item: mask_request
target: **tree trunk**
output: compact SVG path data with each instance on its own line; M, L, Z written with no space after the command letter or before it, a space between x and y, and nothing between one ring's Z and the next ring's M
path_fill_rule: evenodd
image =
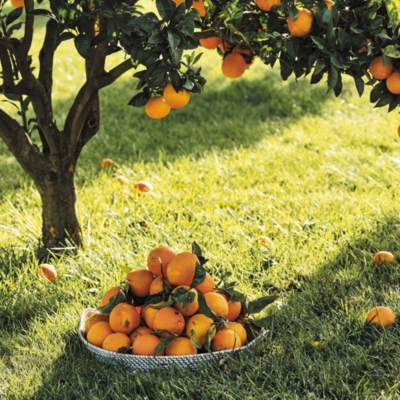
M81 228L78 220L76 208L77 195L74 180L75 165L71 164L68 170L60 166L56 169L35 177L34 180L40 194L42 202L42 234L43 244L46 249L54 253L70 250L74 249L82 245L81 234Z

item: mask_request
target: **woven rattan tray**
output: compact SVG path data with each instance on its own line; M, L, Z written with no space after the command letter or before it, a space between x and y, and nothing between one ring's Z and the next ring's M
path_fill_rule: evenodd
M239 348L231 350L218 351L210 353L203 353L195 355L177 356L141 356L130 354L125 354L108 351L90 344L85 337L84 326L87 318L96 313L96 310L88 308L83 311L80 317L78 330L79 338L88 350L93 353L97 360L106 364L127 368L131 370L146 371L157 368L168 369L172 366L183 368L197 369L202 367L206 364L216 362L235 353L243 352L254 346L265 334L266 330L248 344Z

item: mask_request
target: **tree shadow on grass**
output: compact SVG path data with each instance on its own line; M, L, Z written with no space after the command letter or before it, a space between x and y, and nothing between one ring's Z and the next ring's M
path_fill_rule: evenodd
M212 150L229 150L241 147L246 148L255 144L267 136L280 134L283 129L308 114L316 115L321 114L325 101L333 97L326 95L326 86L322 85L311 86L306 80L283 83L275 71L257 79L232 81L220 90L214 88L219 85L207 87L201 95L194 95L186 108L179 110L172 110L166 118L161 120L151 120L145 114L143 108L138 109L127 106L131 95L127 89L127 82L122 82L104 90L102 94L102 127L99 133L85 149L81 165L95 156L99 158L108 157L117 159L120 163L140 161L151 162L158 161L160 151L163 151L163 161L173 161L177 156L200 157L206 152Z
M400 247L397 239L400 234L399 216L389 215L378 219L373 229L358 232L357 237L344 245L335 257L322 265L309 275L299 276L297 284L266 289L280 292L284 305L274 309L274 323L266 337L251 353L232 360L207 367L206 373L190 373L186 370L141 372L137 375L129 371L104 365L95 360L79 341L77 333L68 333L65 351L52 365L51 372L47 372L42 385L35 393L34 398L42 399L59 398L78 398L76 393L81 392L83 397L101 399L126 398L157 399L162 388L170 398L216 399L224 397L228 391L233 392L232 398L282 398L339 399L370 398L378 393L396 399L396 387L400 373L399 322L391 329L385 330L365 325L365 311L377 305L390 305L395 310L400 290L400 271L398 262L387 265L376 265L372 263L372 256L377 250L388 249L400 260Z

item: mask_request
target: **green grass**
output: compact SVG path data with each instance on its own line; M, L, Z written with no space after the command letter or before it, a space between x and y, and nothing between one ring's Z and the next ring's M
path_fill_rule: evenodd
M325 85L310 86L305 80L281 82L278 71L255 64L241 80L229 81L220 76L218 55L207 51L204 70L208 83L203 94L192 98L188 106L157 122L148 119L142 110L125 105L134 94L135 83L128 73L114 86L103 91L102 129L84 150L77 169L78 207L86 247L77 255L53 260L60 278L52 285L35 277L36 253L41 224L39 194L1 143L0 152L0 228L0 398L9 399L309 399L391 399L400 396L399 324L387 331L365 326L366 312L375 305L386 305L399 314L400 287L399 263L377 267L371 260L376 250L390 250L400 261L400 224L398 198L400 173L395 159L400 159L397 115L370 106L367 93L360 100L351 82L347 82L339 100L326 93ZM279 300L267 309L275 320L263 341L251 352L193 373L184 370L133 372L102 365L80 344L77 333L78 316L84 308L96 306L103 292L125 277L120 267L144 268L148 251L165 243L181 251L189 251L194 240L202 247L210 272L217 277L228 271L249 299L279 293ZM72 77L70 60L58 66L66 78L56 88L57 121L61 121L72 99L63 95L67 87L71 95L79 85ZM130 185L122 186L113 180L114 174L124 174L131 182L145 178L154 184L156 196L137 196ZM270 236L275 246L270 251L254 245L254 239L261 235ZM100 171L99 162L107 156L119 163L114 171ZM60 53L70 56L71 50L66 44ZM148 228L139 226L144 219Z

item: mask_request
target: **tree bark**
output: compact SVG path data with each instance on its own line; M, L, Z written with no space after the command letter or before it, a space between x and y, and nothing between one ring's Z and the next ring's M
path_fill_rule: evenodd
M82 246L81 231L76 208L77 194L74 179L75 165L71 164L66 170L63 165L57 164L56 168L53 167L51 171L35 176L34 181L42 199L42 239L45 248L53 253L57 253L76 248Z

